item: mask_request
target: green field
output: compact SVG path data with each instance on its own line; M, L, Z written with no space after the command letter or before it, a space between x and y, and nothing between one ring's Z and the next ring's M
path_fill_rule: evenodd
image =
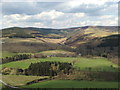
M73 52L71 52L63 50L48 50L50 51L45 51L39 52L39 53L47 55L51 55L62 54L76 54Z
M5 51L1 52L0 53L2 53L2 57L0 58L10 57L16 55L17 55L17 53L7 52L8 51Z
M2 75L2 81L3 81L10 85L15 86L19 86L24 85L28 82L38 79L44 78L48 78L48 76L32 76L18 75Z
M2 56L2 58L9 57L11 57L15 55L22 54L31 54L31 55L35 54L39 54L40 53L46 55L50 55L63 54L63 53L66 54L73 54L75 53L63 50L51 50L47 51L44 51L36 53L14 53L6 51L4 51L0 52L0 53Z
M14 53L6 51L4 51L2 52L0 52L0 55L2 53L2 58L16 56L14 55L25 54L29 54L33 55L33 53Z
M51 81L46 81L42 82L29 85L25 86L22 87L27 88L118 88L118 82L108 82L104 81L106 82L94 81L80 81L66 80L53 80Z
M0 81L0 90L3 86L4 87Z
M2 88L5 88L5 85L0 82L0 90L2 90Z
M4 64L2 64L2 67L7 67L20 68L24 69L28 68L31 63L43 62L48 61L54 61L58 62L56 61L63 62L75 62L74 67L79 68L81 70L87 70L87 68L91 67L89 68L93 68L90 70L97 71L95 70L100 71L117 71L118 66L109 61L105 58L90 58L76 57L77 58L69 57L53 57L49 58L42 58L36 59L36 58L19 61L16 61ZM0 66L1 68L1 64ZM111 66L112 64L112 68Z

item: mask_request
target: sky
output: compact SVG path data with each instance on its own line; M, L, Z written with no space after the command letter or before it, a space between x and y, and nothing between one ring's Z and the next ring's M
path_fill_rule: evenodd
M1 7L2 5L2 11L0 14L0 24L2 24L2 26L0 26L0 28L17 27L29 27L48 28L67 28L72 27L91 26L114 26L118 25L118 0L70 0L64 1L66 0L61 0L56 2L55 0L47 1L49 0L20 0L22 1L10 0L8 1L2 0L2 2L0 5Z

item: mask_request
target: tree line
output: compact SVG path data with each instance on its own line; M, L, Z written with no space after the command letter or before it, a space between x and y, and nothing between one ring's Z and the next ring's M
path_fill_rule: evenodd
M20 60L27 59L31 58L31 55L29 54L19 54L21 55L17 55L10 57L2 58L2 64L14 61L19 61Z

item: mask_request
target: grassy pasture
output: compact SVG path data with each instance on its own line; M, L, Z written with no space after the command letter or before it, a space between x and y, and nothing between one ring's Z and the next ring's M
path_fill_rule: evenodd
M42 82L29 85L25 86L22 87L27 88L118 88L118 82L108 82L104 81L106 82L94 81L77 81L73 80L75 81L71 80L53 80L51 81L46 81Z
M38 79L47 78L49 76L32 76L18 75L2 75L2 81L3 81L10 85L15 86L19 86L24 85L28 82Z
M14 53L6 51L2 51L1 53L0 51L1 57L0 58L10 57L21 54L34 54L32 53Z
M75 67L80 67L81 71L82 70L86 68L90 68L88 67L92 68L93 71L97 70L104 71L114 71L114 70L113 68L117 68L118 66L109 61L105 58L82 58L82 60L78 60L78 63L75 64ZM115 70L115 72L116 70L118 69Z
M31 55L39 53L47 55L49 55L53 54L51 55L55 54L53 55L58 54L74 54L76 53L67 51L60 49L62 50L53 50L43 51L35 53L25 53L27 52L23 53L14 53L6 51L4 51L0 52L1 55L2 53L2 58L9 57L19 54L33 54Z
M0 82L0 89L2 90L2 88L5 88L5 85Z
M2 57L0 57L1 58L10 57L16 55L17 55L17 53L7 52L9 51L4 51L2 52L0 52L1 53L2 53Z
M37 58L39 59L34 58L25 60L12 62L4 64L2 64L2 67L7 67L20 68L24 69L28 68L31 63L43 62L48 61L64 62L69 62L73 63L74 61L74 67L79 68L81 69L79 70L87 70L87 68L91 67L89 68L93 68L90 70L94 71L98 70L96 71L117 71L118 66L115 64L114 64L106 59L107 58L91 58L77 57L76 58L72 57L52 57L50 58Z
M50 51L45 51L39 52L39 53L47 55L51 55L62 54L74 54L74 52L71 52L63 50L48 50Z

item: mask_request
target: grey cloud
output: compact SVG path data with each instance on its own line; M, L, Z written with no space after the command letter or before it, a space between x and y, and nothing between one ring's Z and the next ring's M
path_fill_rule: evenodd
M100 22L100 25L106 24L104 25L109 25L109 20L113 21L113 19L100 19L100 16L109 15L113 15L114 17L112 18L116 18L117 16L117 3L111 2L106 2L105 4L101 5L89 4L80 4L79 6L75 7L69 7L66 3L54 2L37 2L33 3L28 2L24 3L20 2L13 3L8 2L10 3L3 3L3 14L8 16L12 14L24 14L31 17L28 18L24 20L25 19L18 21L17 19L16 21L12 20L11 21L10 25L13 25L17 23L18 22L19 24L17 25L22 24L24 27L23 23L25 23L25 26L34 25L36 23L41 23L47 27L58 28L66 27L71 27L84 25L79 23L85 23L85 25L89 24L93 25L97 22ZM52 10L54 10L59 12L63 12L64 14L56 18L51 19L49 16L45 16L43 15L44 18L36 17L36 14L40 14L42 12L48 12ZM81 18L75 16L75 13L85 13L85 16ZM9 23L8 21L11 19L9 19L5 22L6 24L4 24L8 26ZM6 23L7 22L8 22L8 24Z
M116 9L118 8L115 7L109 8L114 5L115 6L117 6L117 3L115 2L106 2L106 3L102 5L90 4L81 4L78 6L74 8L70 8L67 6L62 6L65 8L61 8L62 11L68 13L77 13L81 12L85 13L90 16L98 16L107 14L116 14L117 10ZM105 9L106 9L106 11L102 11ZM114 10L114 13L113 12Z
M27 2L4 2L2 6L4 7L2 7L3 11L3 14L9 15L10 14L26 14L31 15L40 13L44 11L48 11L52 9L54 9L54 7L60 2L49 3L51 2L40 2L42 3L38 2L31 2L33 3Z
M81 12L85 13L90 16L97 16L107 14L113 14L113 12L112 12L113 10L116 15L116 10L115 10L116 8L114 7L109 10L109 9L105 11L103 11L103 10L108 8L112 6L112 5L116 5L118 3L114 2L106 2L105 4L98 6L100 5L90 4L81 4L77 7L73 8L68 6L68 5L65 4L67 3L57 2L31 2L33 3L27 2L5 2L7 3L3 3L3 13L4 15L8 14L6 15L13 14L23 14L32 15L40 13L44 11L49 11L53 9L61 12L68 13L76 13Z

